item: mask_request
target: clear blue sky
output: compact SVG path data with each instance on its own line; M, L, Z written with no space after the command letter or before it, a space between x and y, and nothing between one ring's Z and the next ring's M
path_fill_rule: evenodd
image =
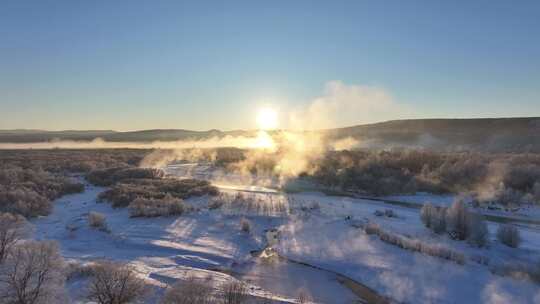
M0 7L0 129L18 128L67 129L110 129L127 130L153 128L228 129L253 127L253 114L262 103L276 103L281 109L306 106L315 98L322 95L325 83L335 79L349 85L367 85L383 88L398 102L414 110L402 115L392 112L384 119L445 117L540 116L540 1L189 1L94 1L2 0Z

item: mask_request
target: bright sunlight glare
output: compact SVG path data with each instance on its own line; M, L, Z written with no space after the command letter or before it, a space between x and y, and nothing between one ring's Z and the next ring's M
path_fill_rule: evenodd
M260 109L257 115L256 120L258 128L262 130L269 130L276 129L278 126L278 116L276 111L270 108L262 108L264 109Z

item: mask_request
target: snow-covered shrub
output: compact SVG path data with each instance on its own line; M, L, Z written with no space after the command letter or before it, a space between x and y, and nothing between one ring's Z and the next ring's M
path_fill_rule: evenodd
M137 277L136 272L130 266L118 262L106 261L102 261L94 266L93 271L93 277L89 285L89 299L100 304L125 304L141 298L147 291L145 283L143 279Z
M467 239L470 233L470 215L468 210L463 201L456 201L447 209L446 216L446 220L447 230L453 238L461 240Z
M161 179L134 179L126 180L116 184L111 188L101 193L97 198L101 201L106 201L111 203L114 208L123 207L127 207L133 201L138 198L151 199L162 199L169 195L176 198L182 199L186 199L193 196L208 195L216 196L219 192L217 188L211 185L208 181L187 179L180 180L174 179L165 178Z
M84 191L84 184L76 182L70 182L68 181L62 184L61 193L63 195L67 194L80 193Z
M220 209L225 203L223 199L219 197L215 198L214 198L210 200L209 200L208 204L208 208L211 210Z
M459 240L466 240L470 243L477 246L482 247L487 244L489 235L487 228L482 216L469 211L464 202L460 201L455 201L446 211L445 220L446 229L451 238Z
M298 304L305 304L310 303L314 300L313 299L310 292L305 288L300 288L296 293L296 299Z
M55 242L47 241L40 242L34 241L28 241L23 243L18 244L11 249L6 259L0 266L0 300L3 303L39 304L58 303L66 303L64 285L65 281L64 262L58 250L58 246Z
M97 212L92 212L94 211L88 213L88 223L90 227L104 231L108 231L108 226L106 221L106 217L104 214Z
M521 241L521 239L519 231L515 226L511 225L499 225L497 232L497 239L502 243L508 246L513 248L517 248L519 245Z
M67 279L68 281L73 279L80 278L85 278L93 276L95 272L95 268L97 264L93 262L84 263L82 264L78 262L68 262L66 266L66 273Z
M27 235L29 231L27 221L21 216L8 213L0 213L0 265L5 260L9 252L16 243Z
M512 277L512 278L524 280L529 280L540 284L540 260L535 263L513 262L508 262L501 264L495 264L490 267L490 271L496 275Z
M435 208L432 204L428 202L422 206L420 213L420 218L422 222L427 228L431 228L431 225L433 214Z
M430 203L426 203L422 208L420 214L421 220L426 227L430 229L436 233L442 233L446 231L446 208L442 207L436 207Z
M441 245L435 244L429 244L420 242L420 252L428 255L437 257L453 261L459 264L465 264L465 256L461 253L447 247Z
M213 287L210 281L199 280L198 278L190 277L184 281L179 281L167 289L161 303L164 304L210 304L215 303L213 295Z
M240 220L240 227L242 231L246 233L250 233L251 231L251 222L247 219L243 217Z
M394 211L395 210L389 209L385 209L384 211L384 215L387 217L396 217L396 215Z
M376 211L375 209L374 215L380 217L384 216L384 212L381 210L377 209Z
M409 238L405 236L382 229L378 224L370 222L363 227L366 234L378 236L380 240L389 244L397 246L403 249L424 253L424 254L441 258L453 261L459 264L465 264L465 256L461 253L441 245L422 242L421 240Z
M391 209L387 209L383 210L376 210L374 213L375 216L383 217L382 216L393 218L391 217L397 217L396 213Z
M482 265L486 265L486 266L490 264L490 258L486 256L482 255L473 255L470 257L471 261L472 261Z
M246 302L248 298L248 288L242 281L234 281L226 282L221 285L221 293L222 291L221 297L224 304L241 304Z
M33 190L25 187L20 187L8 190L0 188L0 211L18 214L28 218L43 215L48 215L52 209L52 204L48 198Z
M469 214L469 234L466 240L471 244L475 245L479 247L484 247L488 242L489 234L487 226L481 215L475 214Z
M288 205L286 205L284 199L282 199L273 195L258 195L238 193L235 195L231 195L223 193L211 200L216 202L215 204L229 213L233 213L239 215L252 214L272 216L279 214L288 213ZM302 209L307 212L308 211L316 210L317 206L316 203L300 202L296 205L302 205Z
M150 168L124 167L115 167L111 168L94 170L90 172L86 175L86 179L91 183L98 186L109 186L117 183L123 180L130 179L157 179L162 178L164 174L163 170Z
M364 230L368 235L376 234L378 235L380 231L380 227L377 223L371 222L369 222L365 225Z
M26 217L33 217L41 215L48 215L52 209L51 201L63 195L71 193L80 192L84 189L83 185L73 181L67 177L45 171L41 168L31 168L32 160L30 159L16 164L10 164L8 159L5 164L3 159L0 159L0 212L7 212L20 214Z
M184 201L180 199L168 195L162 199L154 199L138 198L131 202L128 208L129 208L130 216L135 217L149 217L166 216L181 215L185 212L186 208Z
M431 224L431 228L434 232L439 234L445 232L447 228L446 225L446 212L447 208L443 207L436 207L432 215Z

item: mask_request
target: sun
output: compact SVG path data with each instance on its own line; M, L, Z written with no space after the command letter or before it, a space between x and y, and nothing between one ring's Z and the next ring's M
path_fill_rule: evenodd
M264 108L260 109L257 115L256 120L258 128L262 130L272 130L277 128L278 126L278 116L276 111L270 108Z

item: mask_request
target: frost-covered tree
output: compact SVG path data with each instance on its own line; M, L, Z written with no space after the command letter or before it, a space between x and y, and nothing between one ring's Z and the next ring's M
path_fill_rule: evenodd
M230 282L226 282L221 286L223 303L226 304L241 304L246 302L248 297L248 291L246 286L243 282L237 281Z
M424 204L421 209L420 216L422 222L427 228L431 228L432 216L435 208L432 204L428 202L429 203Z
M122 263L109 261L103 261L94 266L93 274L93 278L89 286L89 298L94 301L100 304L122 304L129 303L143 296L146 291L144 279L138 278L134 270L128 265Z
M25 236L29 230L27 221L21 216L8 213L1 213L0 216L0 264L3 263L12 247L16 244L16 242Z
M451 235L454 238L461 240L467 239L470 233L470 226L469 213L463 201L455 201L448 209L446 213L446 220L447 230Z
M422 221L426 227L431 229L436 233L443 233L446 229L446 208L440 207L436 207L429 202L422 207L420 215Z
M446 216L447 208L441 207L437 208L436 207L432 214L431 225L431 229L436 233L442 233L446 231Z
M470 213L468 216L469 220L468 219L469 225L469 234L467 238L468 242L479 247L484 247L488 242L489 233L486 224L481 215L475 214Z
M313 299L309 291L305 288L300 288L296 293L296 295L297 303L302 304L310 303L314 300Z
M521 239L519 231L515 226L509 225L501 225L498 227L497 234L497 239L502 243L508 246L513 248L517 248L519 245L521 241Z
M24 304L66 303L64 284L65 282L64 263L63 258L61 257L56 243L49 241L42 242L32 241L28 241L21 244L18 244L10 250L5 260L0 267L0 302L5 303Z

